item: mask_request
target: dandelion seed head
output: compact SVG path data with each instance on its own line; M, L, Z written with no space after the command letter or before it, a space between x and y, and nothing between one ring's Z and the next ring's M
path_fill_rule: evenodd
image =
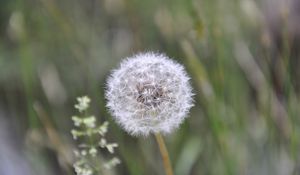
M113 71L107 82L106 93L107 105L116 122L122 126L130 135L142 135L146 136L152 133L169 133L178 127L186 117L189 110L193 105L193 95L188 76L185 71L183 66L163 55L164 54L148 53L142 53L128 58L121 62L120 67Z

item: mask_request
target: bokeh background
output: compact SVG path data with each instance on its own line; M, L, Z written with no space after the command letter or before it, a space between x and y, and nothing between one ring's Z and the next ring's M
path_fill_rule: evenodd
M152 51L163 52L184 65L190 75L195 94L195 105L192 109L189 117L176 132L165 137L176 175L300 175L300 105L299 101L300 81L300 0L154 0L148 1L132 0L0 0L0 175L68 175L75 174L71 166L74 161L73 150L76 146L69 131L74 127L70 117L76 112L74 105L78 96L87 95L92 99L91 113L95 114L100 122L110 121L108 139L119 144L116 154L123 162L107 174L142 175L164 174L160 154L153 137L145 138L135 138L128 135L115 124L105 107L104 90L106 78L112 68L116 67L121 59L143 51Z

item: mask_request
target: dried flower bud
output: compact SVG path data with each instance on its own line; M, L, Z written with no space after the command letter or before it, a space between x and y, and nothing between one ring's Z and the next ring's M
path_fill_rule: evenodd
M143 135L147 136L151 133L156 133L160 132L164 133L168 133L177 128L186 116L190 108L193 106L192 91L187 74L182 66L164 55L152 53L144 53L128 58L122 62L119 68L113 71L107 82L106 97L107 101L107 106L114 117L115 121L121 125L127 132L133 135Z

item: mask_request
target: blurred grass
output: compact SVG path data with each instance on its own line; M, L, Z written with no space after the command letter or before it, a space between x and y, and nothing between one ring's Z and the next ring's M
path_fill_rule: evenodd
M270 5L269 1L244 0L240 1L203 0L173 1L103 0L66 0L62 1L54 0L2 0L0 7L0 96L1 110L5 110L8 114L5 120L12 120L16 131L22 137L16 138L24 141L24 150L36 174L42 174L46 168L48 174L69 174L73 171L69 161L60 158L62 149L58 149L57 145L63 145L66 154L72 157L72 144L70 132L72 125L70 117L74 112L73 106L76 97L87 94L93 99L92 111L98 116L100 121L110 120L109 139L118 142L120 147L118 153L123 163L116 168L115 174L164 174L158 149L152 138L132 138L122 131L112 120L105 108L104 92L105 80L111 69L117 66L120 60L137 52L151 50L164 52L186 66L187 70L192 77L196 105L192 110L190 116L178 131L166 138L171 157L176 174L250 174L300 174L299 155L299 72L299 35L291 30L293 15L291 7L281 7L286 10L282 19L280 11L272 15L283 27L277 27L269 23L276 23L273 18L268 18L268 11L264 9ZM37 103L48 118L42 122L37 111L32 107ZM52 132L59 137L53 140ZM31 148L39 148L37 153ZM54 154L55 160L48 154ZM51 133L47 127L51 125ZM275 1L270 2L276 5Z

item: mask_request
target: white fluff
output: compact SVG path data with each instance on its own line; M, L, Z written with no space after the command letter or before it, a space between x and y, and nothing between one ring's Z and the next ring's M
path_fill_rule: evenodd
M106 92L107 106L115 120L119 124L131 135L142 135L146 136L152 133L169 133L178 127L186 117L189 110L193 105L193 95L191 87L189 83L189 78L186 73L183 66L170 59L165 55L153 53L141 53L123 60L119 68L113 71L107 82Z

